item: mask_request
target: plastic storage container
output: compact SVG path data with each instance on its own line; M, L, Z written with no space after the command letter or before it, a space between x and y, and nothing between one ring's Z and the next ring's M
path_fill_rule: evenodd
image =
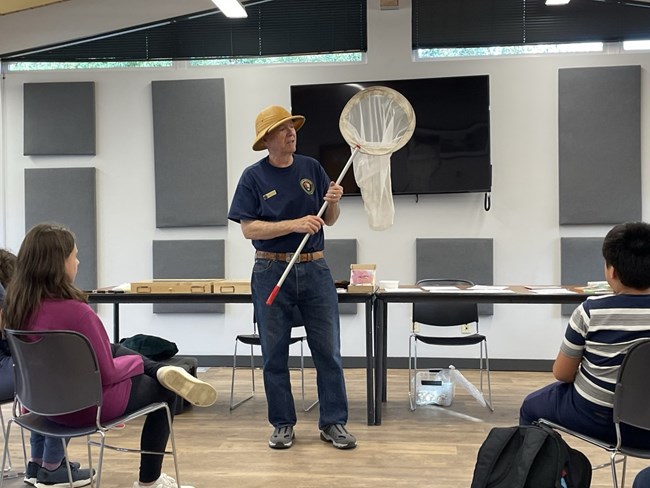
M416 405L431 405L448 406L452 405L454 394L454 385L449 369L434 369L436 370L422 371L417 373L415 379Z

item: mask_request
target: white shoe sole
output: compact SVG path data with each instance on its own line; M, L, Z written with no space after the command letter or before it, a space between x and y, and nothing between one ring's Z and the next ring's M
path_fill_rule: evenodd
M70 484L67 480L66 482L50 484L36 482L35 488L63 488L70 487ZM90 478L86 479L78 480L72 482L72 487L77 488L87 486L91 484L91 479ZM92 477L94 482L96 476L96 472Z
M352 449L356 447L356 441L352 442L344 443L339 442L321 430L320 436L321 440L327 442L331 442L335 448L340 449Z
M217 392L211 385L194 377L181 368L173 366L164 366L158 370L157 377L160 383L167 388L196 406L203 407L208 407L214 404L217 398Z

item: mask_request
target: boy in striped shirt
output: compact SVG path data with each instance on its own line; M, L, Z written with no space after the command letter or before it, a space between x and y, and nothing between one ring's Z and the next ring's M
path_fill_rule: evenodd
M605 277L615 294L589 298L575 309L568 324L563 342L553 366L553 374L558 381L526 396L520 410L520 425L528 425L541 417L586 435L615 443L616 435L613 419L613 400L618 371L628 349L640 340L650 338L650 224L642 222L631 222L617 225L609 231L604 240L602 250L605 263ZM650 438L647 431L622 424L622 437L626 445L631 447L650 448Z

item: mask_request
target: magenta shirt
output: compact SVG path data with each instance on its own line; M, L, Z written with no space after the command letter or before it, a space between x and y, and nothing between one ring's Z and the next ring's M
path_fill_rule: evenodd
M122 415L126 408L131 389L131 377L139 375L144 372L142 357L138 355L121 356L116 358L112 357L111 344L105 329L99 317L88 304L75 300L64 300L44 299L30 321L28 330L69 330L81 333L88 338L95 352L98 361L101 377L103 394L102 421L109 420ZM58 417L54 420L62 424L70 426L83 426L95 423L96 413L95 407Z

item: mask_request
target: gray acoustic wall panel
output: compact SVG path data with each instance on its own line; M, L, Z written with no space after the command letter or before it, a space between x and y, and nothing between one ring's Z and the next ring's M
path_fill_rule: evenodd
M95 108L95 87L93 82L67 82L63 83L24 83L24 155L94 155L96 151Z
M162 240L153 242L153 279L197 279L220 278L225 277L225 241L221 240ZM208 303L206 304L154 304L153 313L224 313L225 305Z
M641 219L640 94L641 71L640 66L618 66L608 67L559 69L559 224L613 224L625 221Z
M561 283L567 285L586 285L588 281L601 281L605 280L604 273L604 260L602 256L602 250L603 238L561 238ZM563 304L562 309L562 315L570 315L575 308L575 305L569 304Z
M82 290L91 290L97 288L97 242L96 219L96 189L95 168L49 168L45 169L25 169L25 231L31 229L34 225L44 222L56 222L68 228L75 234L80 263L75 283Z
M152 81L152 88L155 172L156 224L158 228L171 227L218 226L227 225L227 174L224 81L219 79Z
M324 249L327 262L335 281L349 281L350 277L350 265L357 262L357 243L356 239L326 239ZM339 312L342 314L352 315L357 314L358 305L353 303L347 304L339 304Z
M493 284L493 240L488 238L427 238L423 239L416 239L416 280L435 278L446 279L467 279L477 284L488 285ZM484 315L493 315L493 304L479 304L479 314Z

